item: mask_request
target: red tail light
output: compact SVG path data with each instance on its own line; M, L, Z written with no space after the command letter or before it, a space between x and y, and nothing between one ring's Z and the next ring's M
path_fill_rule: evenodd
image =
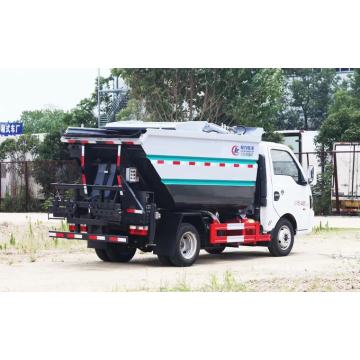
M80 224L80 232L83 233L87 233L88 229L87 231L87 225L85 224Z
M76 231L76 227L75 224L68 224L69 230L71 232L75 232Z
M146 226L135 226L131 225L130 227L129 225L129 233L130 235L147 236L148 234L148 227Z

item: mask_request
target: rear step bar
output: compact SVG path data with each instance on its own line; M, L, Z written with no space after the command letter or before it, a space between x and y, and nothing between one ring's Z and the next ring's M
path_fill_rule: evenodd
M84 240L101 241L113 243L128 243L128 238L127 236L117 235L103 235L91 234L83 233L65 232L53 231L49 231L49 234L48 232L49 237L60 238L69 239L80 240Z

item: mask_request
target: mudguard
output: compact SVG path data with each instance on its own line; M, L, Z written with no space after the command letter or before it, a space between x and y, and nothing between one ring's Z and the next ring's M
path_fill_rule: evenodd
M182 222L184 215L183 213L164 213L160 222L156 227L155 240L156 245L154 249L154 254L166 256L173 256L175 253L175 245L178 235L179 227Z
M191 224L197 228L200 238L201 249L205 247L207 243L207 239L206 234L207 234L206 227L202 215L198 212L170 212L163 214L160 223L156 225L155 242L156 245L154 249L154 254L166 256L173 256L175 253L175 246L180 226L183 222Z

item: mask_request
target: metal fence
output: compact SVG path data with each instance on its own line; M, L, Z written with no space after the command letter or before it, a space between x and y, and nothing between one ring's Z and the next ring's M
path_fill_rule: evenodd
M0 211L27 211L44 211L47 207L47 199L51 196L52 188L51 183L59 182L70 183L79 182L80 176L80 170L76 161L68 160L70 161L42 161L0 162Z
M340 150L316 152L296 153L305 171L310 166L314 166L317 174L317 183L313 188L314 202L319 201L319 197L324 197L324 192L328 198L329 212L338 215L360 215L360 145L343 143L337 146L345 146L352 150Z

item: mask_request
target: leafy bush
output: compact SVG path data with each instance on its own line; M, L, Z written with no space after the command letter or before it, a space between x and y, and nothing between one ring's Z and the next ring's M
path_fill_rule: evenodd
M27 200L26 198L26 192L23 188L15 195L11 195L8 191L5 193L5 197L1 200L1 210L7 212L21 212L36 211L40 211L42 206L41 200L33 198L29 192Z
M314 211L316 215L331 215L331 194L332 178L333 168L331 163L327 163L324 167L324 173L317 175L317 183L312 188L313 197L314 201Z

